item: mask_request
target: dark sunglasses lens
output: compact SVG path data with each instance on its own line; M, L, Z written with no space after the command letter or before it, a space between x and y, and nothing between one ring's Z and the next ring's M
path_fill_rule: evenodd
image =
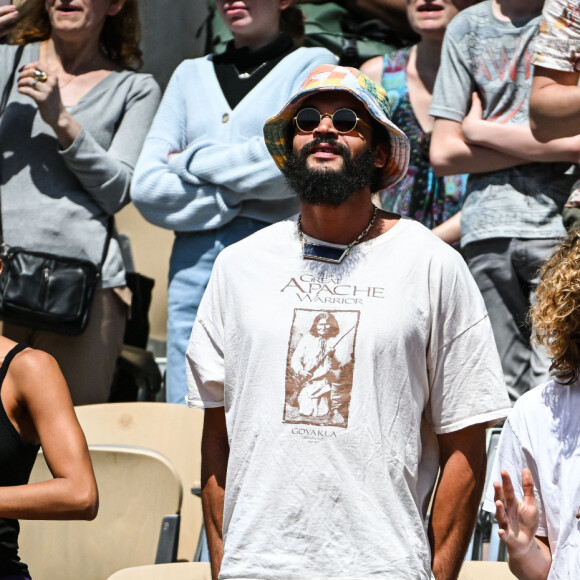
M320 123L321 118L320 113L315 109L310 108L299 111L296 117L296 122L299 129L305 132L311 132L315 130Z
M333 120L333 124L336 130L341 133L347 133L351 131L356 127L357 121L357 116L352 110L348 109L339 109L334 113Z

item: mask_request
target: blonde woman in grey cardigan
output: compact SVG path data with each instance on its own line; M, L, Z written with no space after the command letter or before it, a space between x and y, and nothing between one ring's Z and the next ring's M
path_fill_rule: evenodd
M129 201L129 187L135 162L160 98L159 88L151 76L136 73L132 70L141 64L141 53L138 47L138 23L137 0L28 0L26 13L19 14L13 6L0 7L0 34L10 33L10 45L0 45L0 93L4 90L15 60L18 45L24 45L17 72L0 125L1 210L4 240L8 245L100 262L105 244L109 219ZM98 288L93 301L88 327L81 336L70 337L13 324L4 324L4 336L47 351L56 358L65 376L75 404L107 402L115 363L122 343L128 300L124 270L118 241L113 231Z

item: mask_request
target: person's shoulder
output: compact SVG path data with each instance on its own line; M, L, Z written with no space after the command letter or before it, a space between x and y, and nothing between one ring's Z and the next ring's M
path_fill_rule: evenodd
M172 73L169 83L173 84L177 82L182 83L186 82L198 85L201 81L203 79L199 77L200 71L208 70L208 67L213 70L212 55L207 55L201 57L186 59L180 62Z
M5 44L0 44L0 57L3 63L12 61L18 50L18 46L4 43Z
M143 73L129 70L123 72L125 72L124 78L131 83L131 85L134 91L142 93L151 93L160 94L161 90L158 83L152 74L148 73Z
M38 58L40 43L29 43L22 46L10 44L0 44L0 70L4 70L9 71L13 68L14 64L20 66L24 63L39 59ZM19 63L14 63L15 59L20 51ZM5 79L0 79L0 85L3 80Z
M9 371L14 378L22 385L37 385L43 382L49 373L60 373L59 366L53 356L44 351L26 347L15 355L9 367Z
M457 250L437 236L428 228L419 222L413 219L401 216L399 225L402 231L402 240L405 244L409 244L412 248L423 256L433 259L440 259L445 262L450 260L459 262L464 261Z
M527 423L540 421L545 414L549 418L555 413L557 408L561 406L561 402L567 400L569 386L560 383L555 380L551 380L529 390L520 396L515 403L510 418L510 422L523 422Z
M325 48L321 47L299 47L285 58L291 58L300 62L320 64L336 64L338 60L336 56L332 52Z
M273 255L274 253L282 250L286 244L290 242L290 235L296 228L296 219L290 218L270 225L263 228L243 239L225 248L218 256L219 261L225 263L236 263L248 261L253 262Z
M337 59L336 55L326 48L322 47L307 47L301 46L294 51L289 54L295 54L301 57L308 56L312 58L322 56L326 56L330 57L334 60L338 60Z
M161 94L161 90L158 83L152 75L148 73L142 73L127 69L118 69L111 72L108 82L106 84L107 90L114 93L114 99L121 97L124 102L147 98L153 98L159 101Z
M463 36L479 28L480 26L489 24L491 21L490 17L491 13L491 0L478 3L462 10L454 17L447 27L446 35L453 36Z

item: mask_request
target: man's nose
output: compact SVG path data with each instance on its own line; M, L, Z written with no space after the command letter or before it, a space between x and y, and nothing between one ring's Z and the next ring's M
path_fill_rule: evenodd
M313 132L314 135L319 134L325 134L323 135L333 134L337 135L338 134L332 122L332 118L331 114L327 113L321 115L321 119L319 124L317 128Z

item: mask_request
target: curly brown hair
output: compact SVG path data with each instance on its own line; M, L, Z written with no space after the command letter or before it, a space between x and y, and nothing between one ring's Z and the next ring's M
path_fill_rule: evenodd
M139 47L140 39L140 25L137 0L126 0L121 10L114 16L108 16L104 24L100 37L100 46L102 51L114 64L127 69L136 70L143 65L142 52ZM51 34L51 26L44 0L27 0L18 7L22 15L15 30L11 35L10 41L15 44L25 44L47 40Z
M537 303L531 308L531 316L536 335L535 339L538 344L544 345L551 354L552 362L550 369L554 371L558 380L565 384L570 384L578 378L580 370L580 230L572 230L556 250L552 256L542 267L540 274L541 281L536 291Z

